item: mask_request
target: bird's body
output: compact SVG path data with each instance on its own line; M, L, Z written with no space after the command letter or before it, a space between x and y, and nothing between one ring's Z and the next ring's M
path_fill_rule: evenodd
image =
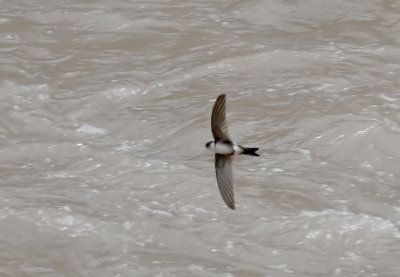
M206 148L212 151L217 154L226 155L240 155L242 154L256 156L260 156L255 152L259 149L257 148L249 148L241 146L229 141L217 141L213 140L206 144Z
M214 139L206 144L206 148L215 153L215 167L218 186L222 197L225 202L231 209L235 209L235 205L233 187L232 160L234 155L238 155L242 154L254 156L260 156L255 152L260 148L250 148L241 146L233 142L228 133L226 118L225 114L226 106L226 98L225 94L221 94L215 102L211 117L211 128Z
M217 154L228 155L241 154L242 150L239 146L229 141L228 142L218 141L212 141L206 145L206 148Z

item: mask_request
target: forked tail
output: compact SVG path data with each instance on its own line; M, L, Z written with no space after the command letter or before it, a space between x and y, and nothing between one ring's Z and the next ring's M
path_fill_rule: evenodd
M240 146L243 151L241 154L253 156L259 156L259 154L255 152L259 150L259 148L255 148L247 147Z

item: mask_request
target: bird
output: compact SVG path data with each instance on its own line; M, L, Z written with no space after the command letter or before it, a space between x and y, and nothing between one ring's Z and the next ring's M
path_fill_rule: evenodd
M232 163L234 155L241 155L241 154L253 156L260 156L257 152L260 148L242 146L233 142L228 132L228 127L226 119L226 95L221 93L217 98L213 106L211 117L211 129L214 140L206 143L205 147L215 153L215 165L216 177L220 193L224 201L229 208L233 210L235 209L235 203L233 185L233 180Z

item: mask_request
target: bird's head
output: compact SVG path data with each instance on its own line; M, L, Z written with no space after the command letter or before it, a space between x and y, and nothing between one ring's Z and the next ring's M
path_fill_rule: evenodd
M211 149L211 145L213 142L214 141L210 141L206 143L205 146L207 149Z

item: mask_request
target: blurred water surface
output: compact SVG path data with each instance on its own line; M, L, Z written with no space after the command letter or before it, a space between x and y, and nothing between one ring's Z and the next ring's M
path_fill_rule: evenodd
M356 276L399 276L400 232L400 46L400 5L395 1L272 1L268 0L240 1L1 1L0 32L0 267L0 276ZM217 188L212 155L203 146L211 138L210 117L213 101L221 93L226 93L230 135L243 145L261 148L261 158L237 157L233 163L237 208L234 212L224 205Z

